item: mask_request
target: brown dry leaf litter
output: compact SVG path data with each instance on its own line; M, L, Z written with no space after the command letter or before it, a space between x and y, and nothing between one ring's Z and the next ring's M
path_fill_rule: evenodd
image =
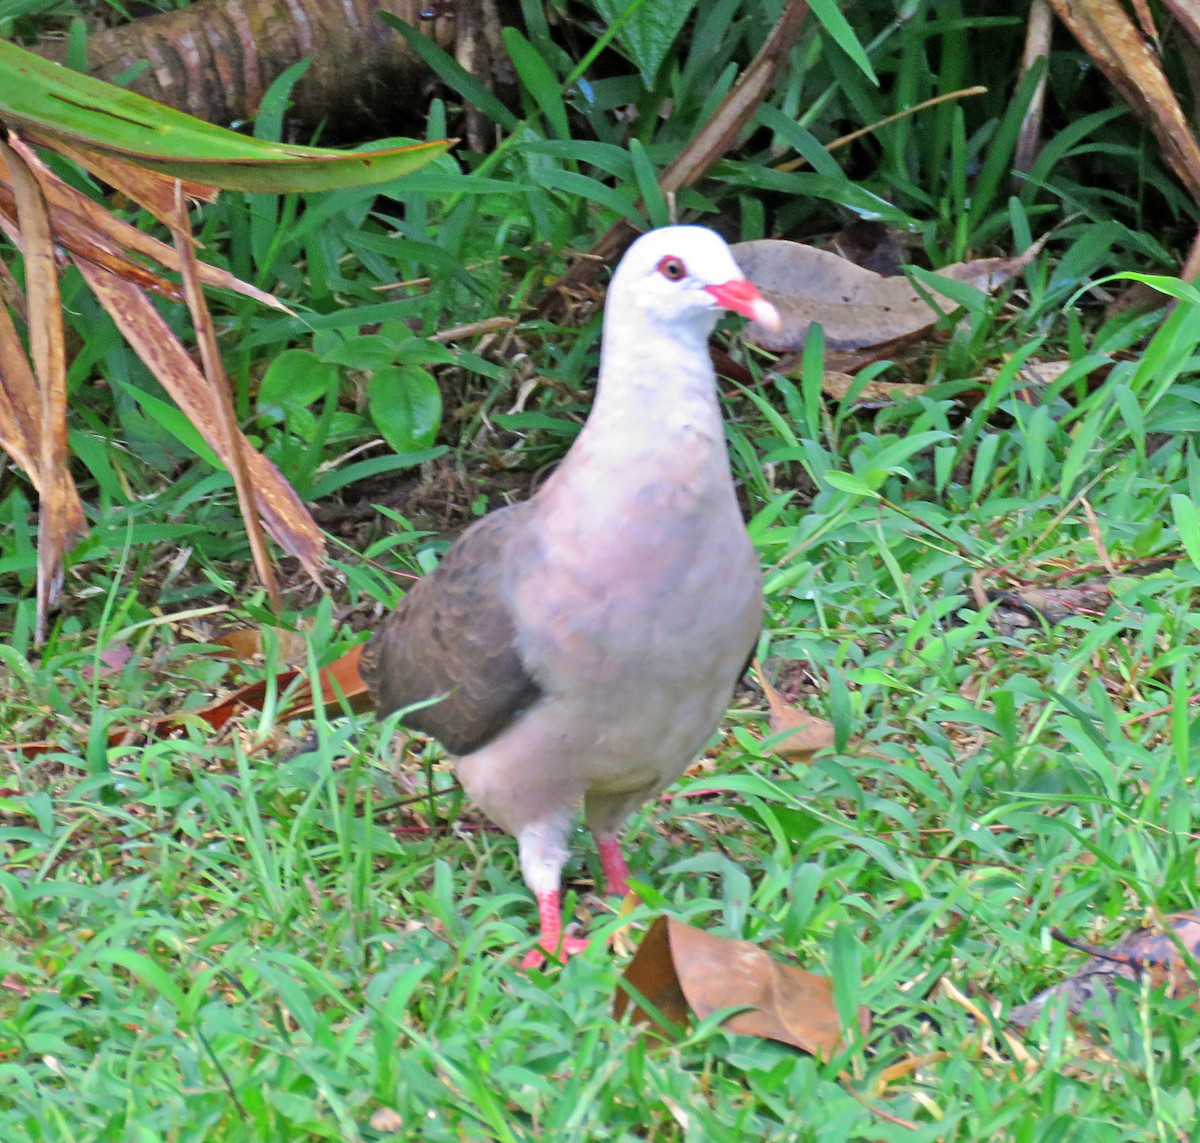
M845 1044L829 980L775 960L751 942L717 936L669 917L658 917L647 932L614 997L613 1013L618 1020L631 1008L633 1021L651 1024L661 1038L670 1038L673 1026L686 1027L692 1014L701 1020L724 1008L742 1008L721 1022L727 1031L778 1041L829 1059ZM865 1036L871 1022L868 1010L860 1008L856 1032ZM639 1004L643 998L664 1020L659 1020Z
M823 749L832 748L835 740L834 728L829 722L811 715L787 703L767 678L757 660L754 666L768 706L768 727L772 740L770 749L786 761L810 763L813 755ZM777 735L785 736L775 741Z
M802 349L810 325L821 323L829 352L846 353L901 342L931 328L939 318L958 309L958 303L934 290L918 289L905 277L887 277L863 268L838 255L800 243L767 239L735 244L732 249L741 269L777 308L784 322L780 333L774 333L753 322L748 326L750 339L774 352ZM1015 257L982 259L941 268L937 273L944 278L990 293L1024 269L1043 248L1047 235Z
M68 254L135 350L173 396L191 398L179 401L223 462L238 478L252 540L258 514L278 541L319 582L324 556L323 539L307 510L280 475L229 423L219 432L221 407L229 403L200 283L235 290L281 310L287 309L268 295L222 271L197 263L190 235L174 249L138 231L63 182L31 146L10 128L0 148L0 230L24 253L25 289L23 297L12 275L5 275L0 327L0 444L28 474L39 494L36 640L43 641L49 610L60 592L64 554L86 530L81 504L68 471L66 369L67 352L57 274ZM211 188L165 178L67 144L62 150L159 216L187 231L183 197L211 197ZM206 359L207 381L149 300L147 291L187 299ZM145 257L185 276L182 289L137 259ZM260 573L270 588L275 578L264 548L255 553ZM27 325L30 349L27 356L12 315ZM34 134L33 141L52 147L50 139Z
M1073 975L1040 993L1032 1000L1009 1013L1010 1024L1025 1029L1035 1022L1050 1004L1061 1003L1073 1022L1092 1025L1107 1018L1119 990L1119 981L1148 982L1151 988L1162 990L1167 997L1197 997L1200 993L1196 973L1200 947L1200 912L1190 911L1163 917L1153 926L1139 928L1109 949L1099 949L1070 940L1055 930L1055 938L1080 951L1092 954L1083 966Z
M213 637L211 643L222 649L214 653L219 657L241 663L265 657L269 643L273 641L278 651L278 661L289 667L302 667L307 660L307 640L302 633L281 628L241 627L229 630Z
M1194 199L1200 201L1200 149L1177 99L1170 86L1156 50L1117 0L1049 0L1055 12L1141 119L1151 127L1166 159ZM1170 5L1177 13L1190 9L1193 17L1182 25L1187 31L1195 29L1194 5L1177 3Z

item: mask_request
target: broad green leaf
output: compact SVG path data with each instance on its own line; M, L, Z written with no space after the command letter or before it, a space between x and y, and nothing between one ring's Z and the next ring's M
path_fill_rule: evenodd
M381 370L392 365L396 359L396 346L392 340L378 334L366 334L350 338L343 344L322 354L321 361L363 371L374 370Z
M695 5L695 0L597 0L596 9L612 26L618 24L615 37L638 69L647 87L653 86L657 74L673 43Z
M126 389L147 415L162 428L182 443L187 449L207 462L212 467L224 472L224 467L214 451L209 446L200 432L183 412L170 403L130 385Z
M0 0L0 21L33 16L54 7L59 0Z
M859 476L854 474L834 470L824 474L824 478L827 484L836 489L853 495L865 497L876 497L877 493L874 487Z
M44 136L57 137L171 176L194 180L224 189L257 192L319 191L387 182L413 171L447 150L448 140L374 151L340 151L267 142L221 128L122 88L55 64L0 39L0 122L35 130Z
M403 365L445 364L453 362L455 357L445 346L440 343L413 336L396 347L396 361Z
M259 410L272 406L308 406L323 396L338 380L339 373L335 365L321 361L311 351L295 348L284 350L273 359L261 381L258 397Z
M987 303L988 295L985 291L969 283L958 281L946 276L910 264L906 269L919 292L923 292L920 288L936 293L971 312L977 312ZM941 302L937 307L940 312L946 312L951 308ZM940 299L934 298L935 304Z
M165 969L148 955L129 948L106 948L95 953L95 964L100 967L111 965L120 966L139 978L152 990L178 1012L183 1010L186 1004L182 990Z
M283 139L285 117L291 105L293 88L311 68L312 56L306 56L286 69L272 81L259 103L254 115L253 133L256 138L272 142L277 142Z
M660 227L669 225L672 221L670 207L657 181L657 173L649 156L641 141L634 137L629 139L629 156L632 161L635 178L643 204L653 226Z
M442 402L436 380L425 370L417 366L391 366L377 370L367 384L368 408L378 430L390 446L398 453L407 453L428 447L433 442L440 424Z

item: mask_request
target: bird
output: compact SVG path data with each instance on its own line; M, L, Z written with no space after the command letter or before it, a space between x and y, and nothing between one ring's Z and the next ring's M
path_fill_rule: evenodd
M587 940L564 933L559 892L574 818L580 805L595 839L609 894L625 896L629 875L618 836L626 817L681 776L718 727L761 633L763 606L760 564L737 503L708 338L726 310L778 329L779 313L742 274L725 240L702 226L674 225L646 232L630 246L612 276L605 301L598 380L593 407L565 458L531 498L493 511L471 525L447 550L436 568L413 585L363 648L359 668L379 716L403 709L402 725L441 741L468 796L492 821L516 837L522 876L537 901L540 937L522 962L530 968L580 952Z

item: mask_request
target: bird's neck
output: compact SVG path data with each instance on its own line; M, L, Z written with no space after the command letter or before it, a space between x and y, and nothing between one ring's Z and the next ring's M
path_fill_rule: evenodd
M687 337L643 329L640 336L606 337L596 399L585 426L566 457L539 495L544 511L562 511L590 522L585 525L603 534L656 506L676 517L708 516L722 508L737 512L724 430L705 329Z
M706 442L709 447L724 452L724 435L714 371L708 348L708 336L712 323L710 318L692 325L666 326L653 325L640 315L611 314L607 314L601 356L601 369L594 404L580 437L597 446L603 443L619 454L668 454L681 447L696 449Z

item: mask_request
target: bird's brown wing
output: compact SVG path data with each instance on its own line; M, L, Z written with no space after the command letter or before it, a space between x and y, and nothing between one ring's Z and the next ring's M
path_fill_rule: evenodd
M438 696L440 700L407 716L404 725L436 737L454 755L470 754L494 738L540 697L540 689L515 647L515 621L500 587L509 569L505 562L520 545L509 542L523 527L530 505L522 503L493 512L467 530L446 553L437 569L414 585L364 649L359 667L380 715Z

